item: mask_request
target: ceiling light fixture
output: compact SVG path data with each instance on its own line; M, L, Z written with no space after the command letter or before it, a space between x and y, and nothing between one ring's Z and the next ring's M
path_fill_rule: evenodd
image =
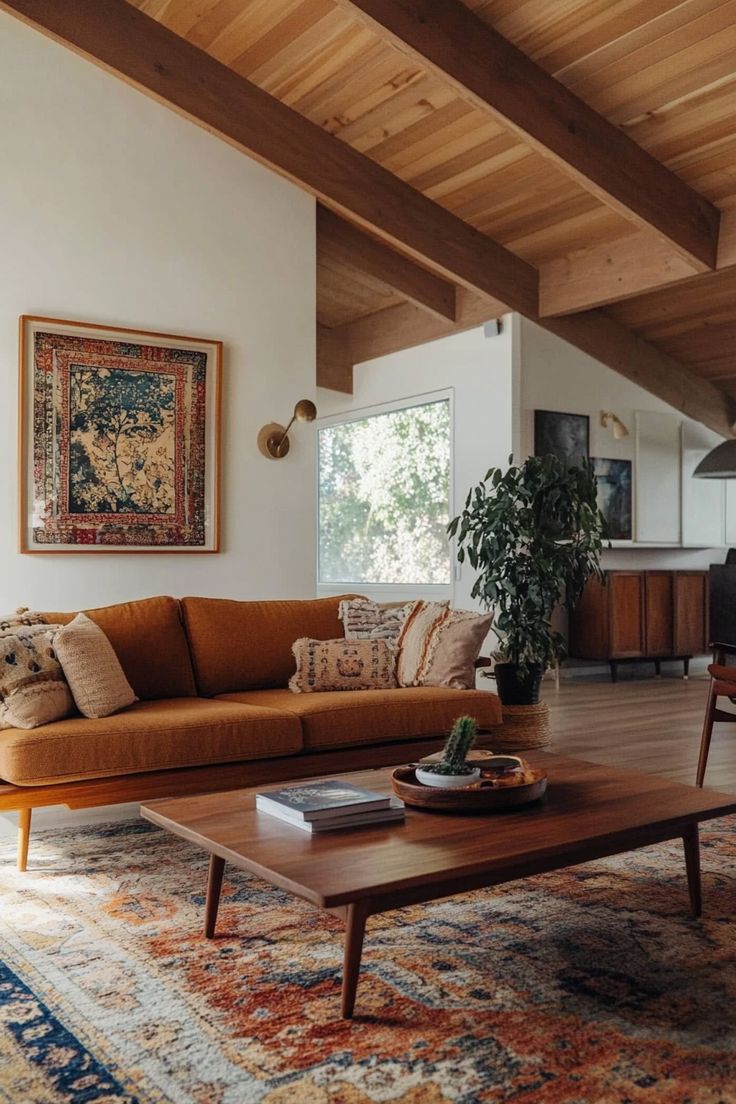
M698 465L693 474L695 478L725 479L736 479L736 439L728 439L713 448Z

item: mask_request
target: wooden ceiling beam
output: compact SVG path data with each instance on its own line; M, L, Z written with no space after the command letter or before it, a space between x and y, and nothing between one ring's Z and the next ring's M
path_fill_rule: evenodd
M380 281L421 308L447 321L454 322L456 318L456 287L452 284L358 229L326 208L318 205L317 214L318 250L324 250Z
M348 394L353 394L353 361L347 333L341 328L328 328L318 323L316 334L316 386Z
M608 243L594 246L548 262L540 268L540 316L545 317L561 316L627 299L701 276L696 267L672 251L665 243L655 240L650 233L638 232ZM722 212L716 271L736 267L736 207Z
M501 303L474 294L462 288L458 290L457 319L452 323L433 316L411 303L393 305L331 330L347 343L352 363L357 364L470 329L503 315L509 309Z
M168 105L315 195L323 204L418 259L449 280L476 289L492 297L502 296L515 309L535 317L538 306L538 275L536 269L354 149L123 0L2 0L0 8L18 17Z
M719 210L614 125L605 119L472 12L461 0L337 0L338 4L406 54L456 89L458 94L511 130L607 205L642 228L653 230L700 271L715 267L719 224Z

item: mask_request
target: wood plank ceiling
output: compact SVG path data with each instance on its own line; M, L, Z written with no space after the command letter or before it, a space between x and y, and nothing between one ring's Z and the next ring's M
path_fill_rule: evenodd
M352 363L478 323L509 306L525 313L719 431L729 433L736 417L736 364L730 350L736 331L736 0L252 0L129 0L130 4L452 215L455 222L433 229L436 251L413 233L402 239L394 223L383 232L376 215L309 180L301 181L332 209L318 220L318 320L324 383L348 390ZM67 34L58 12L73 0L0 0L2 6L104 63L250 150L246 141L211 122L107 53L98 53L75 27ZM474 240L463 242L463 255L442 251L459 220L506 250L467 267ZM121 0L98 0L98 10L114 14ZM509 267L509 295L499 274L517 257L524 263ZM408 191L396 201L406 209Z

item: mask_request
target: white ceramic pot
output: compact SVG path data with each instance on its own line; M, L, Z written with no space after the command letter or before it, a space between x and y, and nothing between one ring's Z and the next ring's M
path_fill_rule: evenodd
M415 768L415 776L418 782L425 785L438 788L451 789L466 787L479 779L481 773L480 768L474 768L471 773L456 775L440 774L419 768Z

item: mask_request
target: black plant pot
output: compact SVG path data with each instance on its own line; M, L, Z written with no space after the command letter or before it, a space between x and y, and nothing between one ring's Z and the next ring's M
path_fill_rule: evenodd
M538 663L528 664L526 669L521 669L517 664L506 662L496 664L494 669L497 685L498 693L502 703L506 705L530 705L539 703L541 683L544 672L544 666Z

